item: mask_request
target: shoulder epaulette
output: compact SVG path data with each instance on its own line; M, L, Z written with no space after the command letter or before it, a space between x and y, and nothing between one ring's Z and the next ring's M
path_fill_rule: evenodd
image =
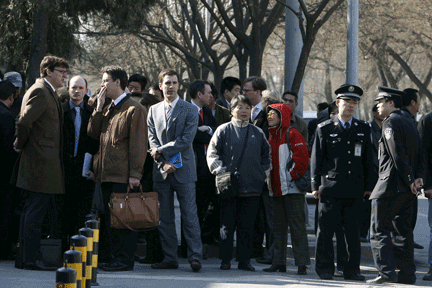
M317 125L319 126L316 127L321 128L328 125L332 123L331 119L329 119L325 121Z

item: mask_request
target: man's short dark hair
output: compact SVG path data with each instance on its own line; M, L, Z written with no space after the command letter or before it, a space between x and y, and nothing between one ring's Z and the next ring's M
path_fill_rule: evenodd
M7 100L10 96L15 94L15 87L10 81L6 80L1 82L0 83L0 100Z
M207 81L203 80L196 80L190 84L189 89L189 94L192 99L195 99L197 96L198 92L204 93L205 89L205 85L209 85L211 84Z
M394 107L397 108L401 109L403 106L403 104L402 97L393 97L391 98L385 98L385 102L393 101L394 103Z
M230 103L230 112L234 110L237 105L238 107L239 103L244 103L248 105L252 108L253 106L249 98L243 95L238 95L234 97L233 98Z
M163 82L163 78L168 75L169 76L175 76L173 75L177 76L178 81L180 80L178 74L175 70L171 69L165 69L163 70L159 73L158 80L161 85Z
M403 104L405 107L410 105L412 100L413 101L416 103L417 103L417 96L419 91L416 89L412 88L409 88L402 90L406 93L404 94L406 95L402 96L402 100Z
M330 114L335 111L338 111L338 107L336 103L336 101L334 101L330 104L329 105L329 114Z
M329 104L327 102L323 102L318 104L317 105L317 111L319 112L325 110L327 107L328 109Z
M254 89L255 90L263 91L267 89L267 87L266 83L264 79L258 76L252 76L248 78L244 81L244 83L251 82Z
M149 91L152 90L159 91L163 92L162 91L160 88L158 83L154 84L149 87Z
M130 82L138 82L141 86L141 90L142 92L145 88L147 84L147 79L146 77L139 74L134 74L129 77L128 84L130 84Z
M146 92L142 94L142 98L139 101L139 103L147 108L148 108L155 104L159 103L159 101L156 97L155 95Z
M122 90L125 90L127 85L127 81L128 79L126 71L122 68L118 66L107 66L103 68L102 69L102 73L106 73L110 75L112 79L112 81L116 81L118 78L120 81L120 86Z
M70 82L72 78L77 77L82 77L80 78L84 79L86 87L85 88L89 87L88 86L87 80L83 77L80 75L76 75L74 76L69 78L67 87L70 87Z
M211 92L214 98L214 99L218 99L218 91L215 85L211 82L210 81L210 85L212 92Z
M69 65L65 59L55 56L50 55L44 57L40 64L40 75L41 77L45 77L48 75L47 70L54 71L54 68L59 67L68 69Z
M284 99L284 96L289 94L290 95L294 96L295 97L295 101L297 104L298 100L298 94L296 92L289 90L287 91L285 91L282 96L282 99Z
M240 79L239 79L235 77L229 76L227 77L226 77L222 80L221 85L220 93L223 94L225 93L225 90L231 91L234 87L234 86L238 85L241 87L242 84Z

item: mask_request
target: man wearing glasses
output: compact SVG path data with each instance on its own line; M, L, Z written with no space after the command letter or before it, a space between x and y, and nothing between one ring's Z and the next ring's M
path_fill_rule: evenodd
M26 199L20 222L20 252L22 256L22 268L30 270L56 270L57 267L48 266L42 259L39 251L41 239L41 227L49 206L53 194L64 194L64 182L63 165L61 157L62 151L62 139L63 113L60 101L56 91L63 86L69 65L64 59L54 56L45 56L40 65L41 78L37 79L24 96L20 112L16 122L16 139L14 143L14 149L20 154L18 162L14 170L11 182L23 190Z

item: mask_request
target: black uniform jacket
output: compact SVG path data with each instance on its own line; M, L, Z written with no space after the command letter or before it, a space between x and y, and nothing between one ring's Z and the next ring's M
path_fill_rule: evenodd
M425 190L432 189L432 112L427 114L419 121L418 128L421 140L423 155L425 155L421 158L424 158L426 162L426 167L427 169L425 185L424 186Z
M362 198L365 191L371 191L373 188L373 181L372 177L373 169L373 159L370 127L368 123L357 119L352 119L351 127L348 131L343 128L337 116L318 125L312 150L311 163L311 171L312 191L318 191L323 195L341 198Z
M401 110L393 110L390 114L383 122L382 131L382 136L379 142L379 178L370 198L371 199L385 198L394 196L398 193L411 193L410 185L417 178L421 178L425 179L425 162L420 151L420 137L413 121L406 117Z

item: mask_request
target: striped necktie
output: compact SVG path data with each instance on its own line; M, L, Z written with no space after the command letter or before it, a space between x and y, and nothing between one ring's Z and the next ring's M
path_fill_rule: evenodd
M168 122L171 116L172 112L172 106L170 105L168 105L166 115L166 121Z
M255 107L253 107L252 110L252 117L251 121L253 122L259 113L259 109Z
M75 139L74 154L74 158L77 154L77 152L78 146L79 138L81 123L81 111L80 107L75 107L76 114L74 123L75 129Z

